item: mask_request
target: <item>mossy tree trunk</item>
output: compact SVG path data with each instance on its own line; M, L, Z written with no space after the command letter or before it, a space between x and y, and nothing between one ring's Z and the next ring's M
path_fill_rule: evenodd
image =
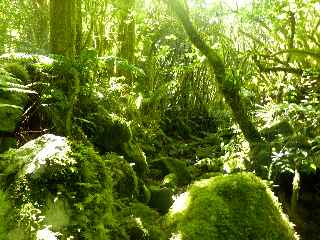
M34 13L34 24L35 40L37 44L37 47L46 51L49 49L49 4L48 0L32 0L32 5Z
M51 52L56 54L60 54L70 58L74 57L76 53L77 28L78 18L77 3L79 5L82 1L74 0L50 0L50 44Z
M120 47L118 56L127 60L130 64L134 64L135 37L136 39L135 28L134 10L135 6L135 0L121 0L120 2L119 0L120 12L120 22L118 35L118 39L120 43Z
M81 33L82 29L81 8L81 0L50 0L50 42L51 52L53 53L62 55L71 60L81 51ZM65 118L65 123L64 134L68 136L72 136L72 130L73 110L76 103L80 88L80 83L78 71L72 67L66 75L68 90L66 94L68 97L68 103L66 107Z
M81 0L76 0L76 35L76 55L79 55L82 49L83 49L82 30L82 15Z
M210 48L200 36L195 28L189 18L188 13L184 5L177 0L164 0L173 10L176 14L180 20L183 25L185 30L191 41L206 57L215 75L215 77L219 91L222 93L227 103L231 109L235 120L239 125L245 137L250 144L253 145L258 142L262 142L263 141L259 133L251 121L245 108L244 107L239 94L239 90L233 86L233 84L226 78L225 67L221 57L212 49Z

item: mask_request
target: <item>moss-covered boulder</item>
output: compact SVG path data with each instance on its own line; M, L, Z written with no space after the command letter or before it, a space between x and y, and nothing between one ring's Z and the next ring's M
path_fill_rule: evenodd
M1 153L8 150L10 148L15 148L17 144L17 139L15 137L9 136L1 136L1 132L0 134L0 153Z
M0 191L0 239L7 239L9 230L10 222L10 215L11 215L13 210L10 202L6 193L1 190Z
M167 213L169 209L173 203L173 192L170 188L164 187L154 186L150 186L151 198L148 204L149 204L149 206L155 209L160 213L163 214Z
M111 175L105 163L90 145L71 142L63 137L47 134L29 142L17 150L12 149L0 155L1 191L7 191L10 201L15 207L14 221L10 226L7 239L21 239L9 237L17 235L26 236L22 239L39 239L46 234L54 239L58 239L58 235L64 239L108 239L109 235L108 227L111 220L112 192Z
M110 170L112 178L114 195L116 195L121 198L121 197L125 197L132 198L138 194L138 179L135 172L130 164L121 156L117 154L113 153L108 153L105 157L107 165Z
M153 160L150 164L150 168L154 169L159 170L158 172L159 176L157 177L163 178L172 172L175 176L177 185L180 186L185 185L190 183L191 179L191 175L187 167L187 165L185 161L177 159L170 157L161 157L158 159Z
M167 216L168 226L172 234L170 239L179 240L219 240L223 239L234 240L293 240L298 239L291 224L283 213L279 204L271 191L261 179L250 173L237 173L239 174L225 175L199 181L195 183L184 193L179 196L175 201Z
M139 177L144 177L148 171L148 164L146 160L146 155L138 145L130 141L131 142L126 143L124 142L122 146L125 158L131 163L133 163L133 167Z
M112 240L163 240L167 239L165 234L161 226L161 219L158 212L151 208L141 203L137 202L133 202L127 203L121 202L118 204L122 207L115 213L114 217L118 220L118 224L117 228L114 228L112 234Z
M129 122L125 119L121 117L114 114L110 114L104 109L100 109L99 112L92 114L90 119L94 124L94 130L91 135L92 135L92 139L93 143L97 146L102 153L108 152L110 151L119 152L123 143L127 143L131 140L132 136L131 128L130 127Z

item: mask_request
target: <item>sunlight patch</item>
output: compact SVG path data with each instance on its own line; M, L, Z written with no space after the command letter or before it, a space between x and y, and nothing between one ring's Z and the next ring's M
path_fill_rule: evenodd
M184 192L175 199L173 204L171 208L171 213L173 214L177 213L182 212L187 209L190 201L190 196L189 192Z
M72 158L67 158L67 154L71 152L71 149L66 138L49 134L47 134L37 139L29 142L19 149L23 151L33 150L39 148L41 145L40 151L36 153L31 162L25 166L25 173L30 174L34 173L37 169L41 168L41 166L45 165L48 159L54 159L56 163L61 165L72 164L76 164L75 160L71 159Z
M57 234L53 232L47 227L41 230L38 230L36 234L36 239L39 240L56 240L58 239L56 235Z

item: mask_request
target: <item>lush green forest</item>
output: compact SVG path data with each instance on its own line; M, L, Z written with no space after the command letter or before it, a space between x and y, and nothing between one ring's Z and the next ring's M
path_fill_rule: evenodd
M320 3L316 0L62 0L0 0L0 240L70 240L75 239L106 240L320 240Z

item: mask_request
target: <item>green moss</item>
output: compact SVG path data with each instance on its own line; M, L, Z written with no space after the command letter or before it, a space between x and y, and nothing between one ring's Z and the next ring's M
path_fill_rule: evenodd
M173 202L173 193L171 189L165 187L161 188L157 186L152 186L150 187L151 195L151 200L150 198L149 206L155 209L160 213L164 214L167 213Z
M139 177L144 177L146 174L148 170L148 165L147 163L145 154L140 147L136 144L132 142L127 142L129 143L123 143L123 149L125 157L126 160L132 163L134 163L133 167Z
M137 195L138 191L138 179L135 172L132 167L123 157L118 155L114 153L108 153L105 158L107 162L105 163L107 164L111 174L113 185L113 193L119 197L126 197L131 198Z
M110 114L105 110L100 110L99 112L93 115L92 121L95 125L95 130L93 136L93 140L94 144L98 147L101 152L105 152L112 151L118 152L120 149L122 144L127 143L131 140L132 136L131 129L129 123L125 119L118 116L114 114Z
M135 202L126 203L122 201L123 202L118 202L118 211L114 215L116 219L117 223L113 225L112 235L111 233L112 240L162 240L166 239L164 232L161 227L160 217L158 212L151 208L141 203Z
M265 179L267 179L269 170L269 167L271 163L271 159L272 149L271 145L267 143L258 143L251 147L249 154L250 159L250 163L248 164L247 165L247 169L254 170L257 175Z
M219 176L205 180L199 181L192 185L187 192L178 197L172 207L167 217L168 227L176 238L172 237L171 239L190 240L218 240L222 239L235 240L293 240L297 238L291 224L284 215L278 202L268 187L264 184L262 180L252 174L243 173Z
M191 176L187 168L186 162L184 161L172 158L163 158L162 160L169 171L170 173L174 173L176 176L176 181L178 186L186 185L186 184L190 183L191 179Z
M0 191L0 239L8 239L9 228L10 222L10 216L12 209L11 204L8 199L7 194L1 190Z
M13 137L0 137L0 153L6 151L10 148L15 148L17 145L17 139Z

